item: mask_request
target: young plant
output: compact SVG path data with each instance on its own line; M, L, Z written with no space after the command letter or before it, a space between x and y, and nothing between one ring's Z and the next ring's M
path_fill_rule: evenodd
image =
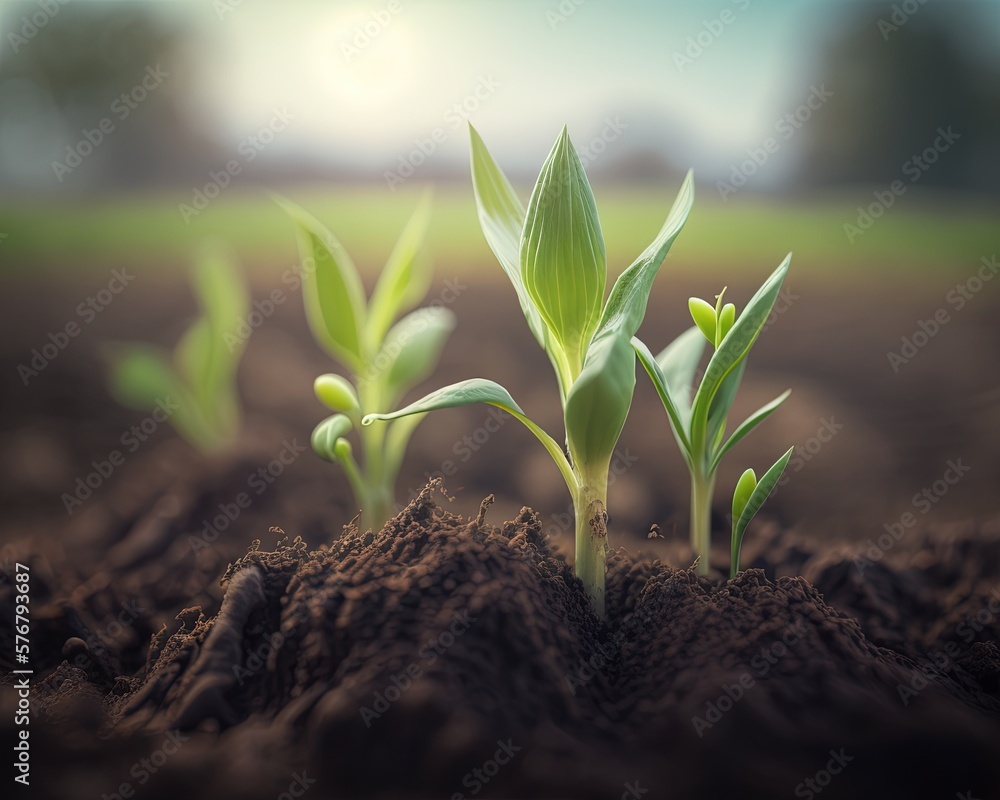
M774 488L782 474L794 449L790 448L758 481L753 468L748 468L741 476L734 491L732 507L732 526L730 560L730 578L734 578L739 571L741 545L747 527Z
M155 345L140 343L111 344L105 351L111 366L110 389L117 400L128 407L147 412L158 406L169 414L169 421L182 437L204 453L217 451L233 443L239 431L241 413L235 378L246 340L238 332L249 310L249 294L239 273L229 256L218 247L205 247L191 276L202 314L185 333L171 354Z
M315 396L335 414L317 424L311 439L315 453L343 468L361 514L361 527L379 529L394 510L396 481L410 437L423 416L402 420L389 426L361 427L363 414L398 403L404 394L429 376L437 365L444 344L455 325L454 313L441 306L423 307L398 318L424 299L433 276L428 262L419 256L430 213L430 194L425 194L394 248L367 302L360 276L348 253L330 231L301 208L282 198L275 198L296 223L302 266L302 285L307 318L315 340L339 363L346 375L323 374L314 381ZM348 436L356 430L362 457L359 464Z
M691 475L691 544L699 558L698 572L708 574L711 530L711 509L717 470L724 455L776 409L790 395L787 391L752 414L726 438L727 418L742 379L748 353L764 326L789 268L790 253L755 294L738 318L733 303L723 304L724 289L716 299L714 306L698 298L689 299L689 309L695 325L680 336L655 358L643 342L636 338L632 342L639 359L653 383L667 412L674 435ZM745 472L734 497L734 513L731 571L737 570L739 549L746 527L779 478L791 453L790 449L764 476L759 484ZM695 373L704 351L706 340L714 348L705 372L691 399Z
M526 210L475 130L470 127L472 178L481 227L490 246L513 286L530 330L551 361L559 385L568 454L558 442L527 417L505 388L494 382L478 378L447 386L393 413L367 414L362 424L480 402L499 407L517 418L535 435L553 459L572 496L575 515L576 572L599 614L603 615L607 542L607 492L610 461L631 404L635 383L635 357L630 343L643 318L652 283L693 202L693 180L689 173L666 220L654 241L616 281L605 303L607 267L603 237L592 190L565 127L546 159Z

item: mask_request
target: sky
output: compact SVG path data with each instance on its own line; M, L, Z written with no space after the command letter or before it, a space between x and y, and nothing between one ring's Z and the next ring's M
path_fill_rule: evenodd
M173 55L171 86L188 127L223 151L234 152L280 117L287 120L257 162L268 166L324 164L375 176L398 173L432 157L436 169L463 171L468 155L466 120L476 126L496 158L516 177L532 177L564 123L588 166L611 165L626 155L653 153L678 173L693 167L700 180L718 181L775 133L785 115L798 113L822 88L821 58L842 24L861 8L881 8L887 20L899 4L858 0L318 0L130 0L184 30L181 49ZM52 188L52 157L80 139L79 125L64 125L27 75L0 86L0 140L0 174ZM983 24L968 32L961 44L995 58L1000 29L1000 0L983 0ZM793 174L801 141L791 134L754 188L774 188ZM38 13L38 2L0 0L0 61L18 58L6 41L25 13ZM915 14L925 13L920 0L901 0ZM123 74L123 88L135 78ZM821 106L807 115L823 116Z

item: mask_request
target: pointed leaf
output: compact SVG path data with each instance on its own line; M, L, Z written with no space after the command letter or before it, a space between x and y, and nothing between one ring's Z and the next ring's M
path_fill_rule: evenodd
M787 390L779 396L756 411L740 424L726 442L717 452L711 466L711 470L713 473L725 455L736 444L779 407L790 394L792 390Z
M275 196L276 201L296 223L301 260L302 286L307 318L314 338L329 351L332 356L343 364L355 370L359 369L364 359L362 332L365 322L365 297L360 277L350 257L333 234L312 216L288 200Z
M658 364L645 344L636 337L632 338L631 343L640 361L654 385L667 413L676 439L685 460L690 466L691 462L691 453L685 421L682 414L679 400L674 398L673 391ZM695 329L691 329L700 337L702 335Z
M628 414L635 388L635 355L629 340L620 335L609 333L594 341L587 353L582 371L568 393L565 409L565 423L570 453L578 471L590 465L602 465L610 461Z
M507 391L497 383L486 379L476 378L446 386L394 412L366 415L361 422L365 426L380 420L387 421L431 411L480 403L487 403L508 412L524 424L543 445L552 457L571 491L575 485L576 479L561 447L546 433L526 416Z
M716 341L716 326L717 322L715 308L702 299L695 297L691 297L688 302L690 315L698 328L709 342L715 345Z
M734 524L731 546L731 570L734 575L739 567L739 557L742 541L747 527L775 487L783 472L795 447L788 450L758 481L738 520Z
M378 347L395 319L402 313L412 308L424 298L433 274L427 266L430 260L421 258L420 249L423 243L430 217L432 192L426 191L397 242L376 284L369 304L367 322L367 333L372 350Z
M477 131L470 125L472 181L477 205L480 226L489 245L514 288L520 305L533 335L543 349L548 350L546 328L523 284L520 266L520 243L525 214L523 205L504 174L492 158Z
M425 307L410 313L389 330L380 354L383 358L376 357L375 365L387 364L388 373L384 383L387 390L386 402L394 403L408 390L427 378L437 366L444 345L456 324L455 315L448 309L441 307Z
M757 484L756 476L753 469L749 468L743 473L738 481L734 491L732 507L732 517L734 526L739 519L750 498L753 491Z
M710 407L724 380L749 351L767 320L789 267L791 255L790 253L755 294L711 358L692 405L692 421L691 438L693 442L705 442Z
M525 288L553 337L561 346L572 363L581 363L602 315L607 272L604 242L593 193L580 160L564 127L544 164L529 202L520 244L520 268Z
M672 399L677 407L686 429L690 419L690 405L693 394L693 380L705 349L706 341L700 330L695 326L681 334L656 357L656 362L661 369Z
M608 298L598 330L598 335L609 329L620 329L624 338L629 339L637 333L645 314L648 299L653 282L671 246L683 227L693 204L694 196L693 173L689 171L661 228L654 240L633 263L616 281Z

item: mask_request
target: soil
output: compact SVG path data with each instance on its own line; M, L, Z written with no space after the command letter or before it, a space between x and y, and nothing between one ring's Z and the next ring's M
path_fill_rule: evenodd
M933 291L876 311L845 288L806 289L773 324L788 330L760 342L742 401L747 412L791 384L783 427L765 427L734 451L733 471L765 464L792 441L801 446L801 462L751 527L744 545L744 574L726 583L721 540L711 580L694 576L685 539L686 491L681 464L671 462L666 421L653 392L640 381L611 498L612 522L607 619L596 619L565 560L572 546L563 488L529 435L477 408L428 417L413 441L399 495L414 498L387 529L373 534L349 526L356 511L333 467L305 452L261 485L252 478L282 454L298 453L322 413L308 391L313 376L331 367L308 338L294 297L254 334L240 374L248 413L244 437L234 450L206 460L160 426L70 515L61 498L145 416L115 407L104 392L97 346L109 337L173 341L183 327L184 292L176 287L136 286L128 307L114 306L36 378L3 394L0 476L5 514L0 526L0 669L12 669L12 564L32 566L33 797L401 797L1000 797L1000 519L996 518L997 389L990 358L1000 343L993 300L971 306L897 376L884 357L941 298ZM490 359L478 372L504 382L522 405L554 432L547 365L514 313L495 302L496 286L468 287L455 306L462 331L446 349L437 382L459 380L489 343ZM42 308L22 286L0 298L0 359L8 378L86 294L69 285L52 289ZM913 498L957 459L972 468L923 510ZM655 344L677 332L674 318L654 303L643 336ZM0 690L0 728L11 738L15 693ZM231 521L218 518L246 490L254 500ZM444 476L452 499L424 485L434 475ZM711 290L701 285L676 288L677 297ZM835 329L838 347L817 346ZM654 521L666 538L645 538Z

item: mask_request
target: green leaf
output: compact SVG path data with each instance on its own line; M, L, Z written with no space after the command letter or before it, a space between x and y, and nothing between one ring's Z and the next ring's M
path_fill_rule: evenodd
M633 337L637 332L645 315L647 303L653 281L674 241L684 226L694 201L693 172L689 171L659 232L654 240L633 263L616 281L608 298L596 336L608 330L619 330L626 339Z
M446 386L394 412L369 414L363 418L362 425L369 425L379 420L386 421L431 411L480 403L492 405L510 413L525 425L543 445L552 457L571 491L575 489L576 479L561 447L546 433L526 416L507 391L497 383L486 379L476 378Z
M628 414L635 388L635 353L628 339L620 335L606 334L592 344L587 353L582 371L568 393L565 409L565 423L568 443L573 462L579 471L585 471L590 465L604 465L610 461Z
M520 264L520 243L525 214L524 207L504 174L492 158L477 131L470 125L472 179L480 226L489 245L514 288L520 305L532 333L542 348L548 352L548 334L540 315L525 288L522 280Z
M735 305L731 303L727 303L723 307L719 316L719 330L717 331L720 344L731 329L735 321Z
M374 288L368 309L367 326L368 340L373 351L377 349L395 319L402 313L412 308L424 298L434 273L427 267L429 260L420 258L420 249L424 240L430 216L432 192L428 190L424 194L396 244Z
M337 443L344 436L352 430L353 424L345 414L337 414L327 418L318 424L311 435L311 444L315 453L327 461L338 462Z
M767 320L788 270L791 257L790 253L754 295L712 357L692 405L691 441L696 442L705 442L710 407L724 380L749 351Z
M682 413L682 402L687 403L680 398L676 398L673 391L657 361L644 343L634 336L631 343L640 361L650 378L662 402L670 420L671 427L685 461L691 466L691 448L689 442L686 422ZM693 328L696 333L701 336L700 332Z
M738 481L734 492L732 506L732 518L735 531L735 526L747 504L757 484L756 476L753 469L749 468L742 475Z
M365 324L365 297L360 277L350 257L333 234L312 216L288 200L275 195L275 200L295 221L298 234L302 276L302 286L307 318L314 338L329 351L334 358L355 371L359 370L365 356L361 335Z
M197 448L208 451L224 444L224 439L213 426L206 421L194 397L170 365L169 354L159 348L140 344L130 344L107 347L106 356L111 366L110 391L119 403L147 414L159 406L170 410L169 422L184 439Z
M711 444L706 454L706 458L710 459L712 454L721 443L724 436L728 415L739 389L745 369L746 363L744 358L726 377L712 401L709 412L707 430L707 441Z
M681 334L656 357L656 362L662 371L667 387L684 423L685 431L690 421L690 407L694 377L704 352L706 341L700 330L695 326Z
M329 373L317 377L314 382L314 392L317 398L326 406L335 412L346 413L357 411L359 407L359 401L353 385L343 376Z
M427 307L411 312L389 330L379 356L375 361L376 368L384 362L388 364L387 373L384 383L387 389L385 402L394 403L408 390L427 378L435 369L444 345L456 324L455 315L448 309L441 307Z
M247 339L240 335L240 326L244 324L250 303L249 293L231 255L222 245L210 244L202 247L191 273L192 283L203 314L185 333L175 350L175 362L179 373L187 383L203 415L226 437L234 435L239 423L239 402L235 384L235 376Z
M725 455L736 444L779 407L790 394L792 390L787 390L779 396L756 411L740 424L722 447L717 452L712 462L710 472L714 472Z
M696 297L691 297L688 302L690 314L697 327L709 342L715 345L716 341L716 329L717 321L715 308L705 301Z
M773 490L780 478L795 447L788 450L759 480L740 514L738 520L734 522L731 550L731 569L733 576L739 570L739 557L742 541L747 527Z
M577 372L602 315L607 272L604 242L593 194L580 160L564 127L542 168L529 202L520 244L521 275L527 292L552 335L565 353Z

